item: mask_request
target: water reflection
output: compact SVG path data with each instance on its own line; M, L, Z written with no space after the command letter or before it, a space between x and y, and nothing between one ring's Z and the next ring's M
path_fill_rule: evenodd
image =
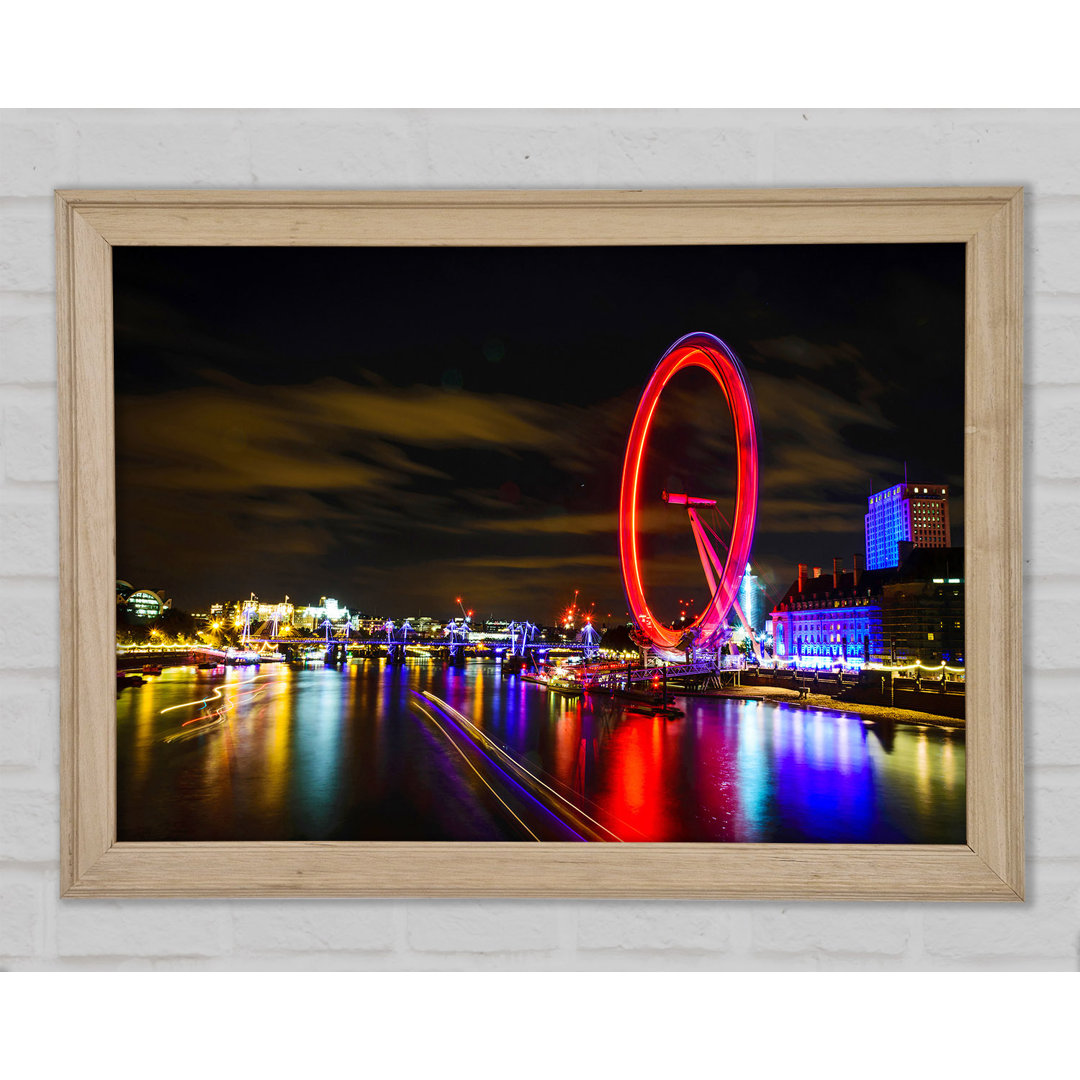
M380 839L499 840L523 837L483 767L483 751L457 746L415 707L416 694L427 690L472 721L492 745L621 839L659 841L964 843L965 759L963 733L893 725L793 706L709 698L680 699L686 717L673 721L625 712L616 698L568 698L517 678L504 680L494 665L471 664L463 669L412 658L407 666L369 659L341 669L279 666L205 671L178 667L118 697L118 835L121 840L242 839Z

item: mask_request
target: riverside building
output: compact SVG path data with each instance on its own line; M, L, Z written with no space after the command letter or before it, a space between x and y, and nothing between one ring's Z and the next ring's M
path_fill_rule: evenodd
M929 666L940 664L964 665L964 603L963 548L916 548L910 541L899 544L897 567L862 571L855 556L850 569L842 568L840 559L835 559L831 575L799 563L796 579L771 613L775 658L782 663L792 663L799 668L855 670L871 663L898 665L920 662Z
M865 521L866 567L868 571L899 566L900 561L898 544L908 542L919 548L948 548L951 544L948 486L905 482L870 496Z

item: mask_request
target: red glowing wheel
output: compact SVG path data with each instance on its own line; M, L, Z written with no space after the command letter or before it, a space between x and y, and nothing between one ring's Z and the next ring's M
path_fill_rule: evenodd
M631 427L622 474L619 516L620 554L623 580L630 611L639 631L658 651L676 650L689 630L695 643L706 646L715 641L732 605L749 559L756 518L758 490L758 462L754 411L745 373L739 360L726 344L710 333L698 332L684 335L664 353L646 385ZM653 615L644 596L638 550L637 520L639 485L648 442L650 426L664 388L676 373L691 367L701 367L713 377L723 392L734 423L737 482L732 532L726 560L718 579L706 572L714 586L710 601L689 627L677 630L663 625ZM712 500L695 500L688 496L671 496L669 500L683 505L708 504Z

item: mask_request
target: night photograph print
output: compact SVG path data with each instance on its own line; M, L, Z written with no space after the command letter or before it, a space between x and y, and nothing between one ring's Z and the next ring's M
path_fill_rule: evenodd
M965 842L964 471L964 245L958 244L550 247L113 248L116 502L117 838L122 841L259 840L958 844Z

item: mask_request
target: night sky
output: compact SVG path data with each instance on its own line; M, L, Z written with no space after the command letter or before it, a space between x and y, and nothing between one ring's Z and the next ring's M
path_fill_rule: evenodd
M480 617L526 618L550 625L576 589L602 622L627 620L618 564L616 509L625 438L643 385L665 348L687 331L710 331L725 340L744 362L756 399L762 483L753 562L775 600L788 586L800 561L831 569L832 557L862 553L866 494L903 480L952 484L953 544L962 544L964 281L963 245L753 246L749 247L417 249L114 248L117 481L117 575L138 587L161 588L184 611L249 596L313 605L324 595L365 614L450 616L457 595ZM702 373L678 375L661 399L643 489L646 586L657 615L674 619L680 599L705 599L705 583L684 511L659 500L662 488L728 500L733 492L731 428L721 392Z

